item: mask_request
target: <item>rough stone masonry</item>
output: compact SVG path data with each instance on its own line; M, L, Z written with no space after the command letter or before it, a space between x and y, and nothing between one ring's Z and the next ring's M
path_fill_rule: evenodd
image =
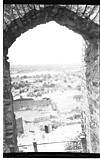
M87 120L86 124L86 128L87 152L98 153L100 153L100 93L99 95L100 81L99 69L100 67L99 59L100 41L99 37L100 31L100 25L94 22L95 18L91 21L90 16L93 12L94 9L96 13L95 5L93 10L91 6L90 9L87 14L87 5L84 5L84 9L80 9L81 5L45 5L36 5L32 4L14 5L5 4L4 7L4 31L3 29L4 35L4 40L3 47L4 45L3 54L3 86L4 94L3 92L4 100L3 104L4 116L4 121L3 119L4 127L4 153L9 152L18 152L17 140L16 123L13 106L13 98L11 92L10 64L7 60L7 56L9 48L15 42L17 37L18 37L23 33L31 29L40 24L46 23L50 21L55 21L61 25L63 25L67 27L77 33L81 35L88 43L85 53L86 71L86 82L88 93L88 102L89 106L86 110Z

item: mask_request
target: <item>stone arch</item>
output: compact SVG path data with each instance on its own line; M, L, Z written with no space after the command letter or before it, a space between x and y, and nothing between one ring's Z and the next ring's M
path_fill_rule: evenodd
M98 130L100 122L100 115L99 108L100 102L98 97L99 97L98 93L99 95L98 87L100 86L99 77L98 65L99 59L99 55L98 50L100 42L99 39L100 27L97 23L81 16L80 16L70 8L66 7L66 5L62 6L58 5L31 5L31 7L23 5L21 7L17 5L15 5L14 12L13 11L13 7L9 9L11 9L11 14L10 12L7 18L7 14L6 14L4 22L4 33L3 38L4 36L3 48L4 46L3 53L3 69L4 91L4 108L3 106L4 111L4 152L14 152L18 151L17 145L16 124L15 117L13 109L13 98L11 93L11 89L10 68L8 60L7 62L7 57L8 51L11 46L21 34L41 24L46 23L50 21L54 21L61 25L63 25L67 27L77 33L81 34L82 36L88 43L86 50L85 57L85 61L87 65L86 74L87 85L88 93L88 99L89 103L88 114L90 118L90 121L87 127L88 128L87 139L87 144L91 144L91 148L92 149L88 148L88 152L100 152L100 139ZM10 6L11 7L9 4L8 6L8 10ZM7 8L5 8L5 12L6 10ZM91 110L93 110L92 114ZM8 150L5 149L8 148Z

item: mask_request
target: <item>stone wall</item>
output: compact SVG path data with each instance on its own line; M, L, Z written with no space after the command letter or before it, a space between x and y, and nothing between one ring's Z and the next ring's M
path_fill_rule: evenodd
M100 100L99 89L100 85L99 72L98 70L100 66L99 63L99 54L98 47L100 43L100 42L97 41L99 33L100 33L100 26L91 21L91 23L89 22L85 19L77 15L71 11L65 8L65 9L59 6L53 5L55 6L50 6L40 10L32 9L33 10L27 12L24 16L17 18L14 19L8 24L4 30L4 45L3 68L4 74L3 72L4 88L4 120L4 152L14 152L18 151L17 144L16 128L16 124L12 101L13 101L12 95L11 92L11 88L10 69L9 64L7 61L7 56L9 47L15 42L16 38L26 31L40 24L42 24L53 20L60 24L65 26L77 33L81 34L84 38L84 39L88 40L91 39L91 40L87 47L86 52L85 58L86 66L86 81L88 93L88 104L89 104L86 108L86 136L87 140L88 152L100 152L100 130L99 132L100 126L99 127L100 121L100 103L99 98Z
M5 55L3 63L3 86L4 84L3 88L4 92L3 93L4 100L3 105L4 105L3 110L4 114L3 118L4 124L3 122L4 132L3 134L4 138L4 152L14 152L18 151L17 144L16 129L16 123L13 107L12 100L13 100L11 92L11 85L10 72L9 63L7 62L7 58ZM4 54L6 53L7 55L7 50L4 50L5 53Z
M95 41L89 43L86 49L85 59L86 65L86 82L88 93L88 102L89 106L87 114L88 118L87 119L87 133L88 131L87 137L87 141L89 145L89 152L97 153L99 152L100 154L100 96L99 92L100 84L100 80L99 69L100 65L99 60L99 43Z

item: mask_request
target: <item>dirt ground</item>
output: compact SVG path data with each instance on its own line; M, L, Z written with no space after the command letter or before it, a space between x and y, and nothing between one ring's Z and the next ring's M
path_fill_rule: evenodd
M43 143L60 142L64 141L69 141L73 139L78 136L81 132L81 120L79 119L72 119L67 117L73 116L72 115L72 110L76 108L76 106L78 106L81 104L75 100L73 100L73 96L79 94L79 91L70 91L72 92L67 91L64 93L60 92L56 92L51 94L48 94L48 96L52 101L53 103L47 106L41 108L41 105L40 105L33 107L33 109L29 111L19 111L15 113L16 115L16 119L20 117L22 117L23 120L24 134L18 136L18 144L19 146L24 145L30 145L32 146L28 146L20 147L19 149L25 152L34 152L33 142L37 142L37 144ZM40 152L65 152L65 146L66 142L65 143L61 143L45 144L37 145L39 153ZM45 125L50 126L51 124L51 128L49 129L49 133L46 133L45 130ZM54 104L56 104L56 108L53 107ZM47 98L47 95L45 95L46 96Z

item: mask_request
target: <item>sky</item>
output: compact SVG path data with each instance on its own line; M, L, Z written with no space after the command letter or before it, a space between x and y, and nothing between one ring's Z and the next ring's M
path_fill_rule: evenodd
M19 64L23 65L27 65L50 64L80 64L82 63L83 47L83 40L82 36L70 30L64 26L62 26L53 21L52 21L45 24L38 25L38 26L32 29L31 29L24 33L18 38L16 40L11 47L10 46L8 57L9 55L9 61L11 65L19 65Z

